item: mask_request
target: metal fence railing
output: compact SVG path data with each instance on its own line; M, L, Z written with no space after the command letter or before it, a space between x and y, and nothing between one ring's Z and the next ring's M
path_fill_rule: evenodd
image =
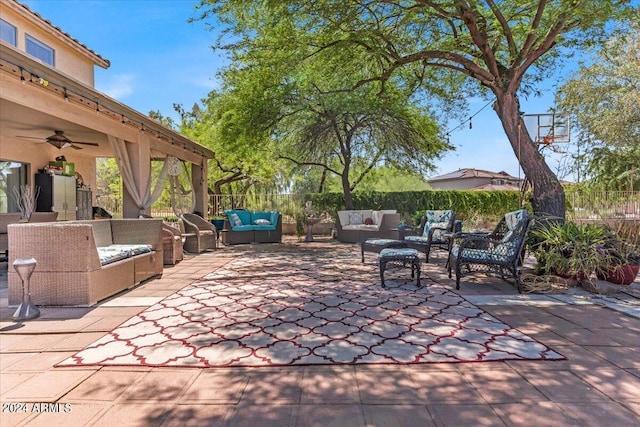
M597 220L620 219L640 220L640 191L577 191L573 192L568 192L566 196L567 206L567 218L574 220Z
M304 194L262 194L240 195L229 195L218 194L210 196L210 203L209 210L210 216L224 216L224 211L230 209L241 209L267 211L278 211L282 213L284 222L295 222L295 213L301 210L304 206Z
M640 220L640 191L568 191L566 196L567 206L567 218L573 220L592 220L623 219ZM285 222L295 222L295 214L304 208L304 194L262 194L242 195L221 194L209 196L209 217L222 217L226 209L273 210L280 211L283 215ZM115 198L108 198L103 196L99 200L99 205L117 217L122 217L122 200ZM175 215L171 207L154 205L151 210L153 216L162 217L171 217Z

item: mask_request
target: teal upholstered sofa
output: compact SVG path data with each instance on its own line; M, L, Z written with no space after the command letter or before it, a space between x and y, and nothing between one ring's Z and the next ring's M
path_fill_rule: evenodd
M224 229L222 235L222 240L225 245L229 245L247 243L277 243L281 242L282 236L282 217L279 212L273 211L226 210L226 215Z

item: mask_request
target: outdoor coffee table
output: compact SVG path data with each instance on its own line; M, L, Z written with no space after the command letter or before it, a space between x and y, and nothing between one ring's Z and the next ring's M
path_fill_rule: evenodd
M401 240L389 239L371 238L365 240L361 242L362 263L364 263L364 252L367 251L376 253L380 253L383 249L390 248L406 248L407 246L405 242Z
M420 266L419 253L417 249L401 248L385 248L380 251L379 256L379 263L381 282L383 288L385 287L384 278L384 272L391 268L411 268L411 277L413 278L417 276L417 287L421 287L420 278L421 271Z

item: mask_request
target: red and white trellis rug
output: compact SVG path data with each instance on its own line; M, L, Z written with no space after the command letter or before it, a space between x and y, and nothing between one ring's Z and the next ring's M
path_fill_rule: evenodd
M338 259L327 254L276 253L241 257L133 317L94 343L62 362L57 366L110 365L183 367L276 366L326 364L399 364L512 360L558 360L564 358L546 346L500 321L453 292L424 278L422 288L416 288L407 269L392 273L385 289L381 288L376 264L360 264L358 254L342 253L343 258Z

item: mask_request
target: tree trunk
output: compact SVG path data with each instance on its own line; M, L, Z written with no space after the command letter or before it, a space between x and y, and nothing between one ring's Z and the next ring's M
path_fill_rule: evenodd
M557 177L548 166L544 158L538 150L538 146L532 139L527 131L524 121L520 114L519 102L517 96L507 92L497 94L497 101L494 105L494 109L499 117L516 156L526 176L532 184L532 196L531 201L533 210L536 215L548 215L564 219L566 206L564 190Z
M349 180L349 175L348 173L349 169L346 165L341 177L342 185L344 195L345 205L345 210L353 210L353 203L350 185Z

